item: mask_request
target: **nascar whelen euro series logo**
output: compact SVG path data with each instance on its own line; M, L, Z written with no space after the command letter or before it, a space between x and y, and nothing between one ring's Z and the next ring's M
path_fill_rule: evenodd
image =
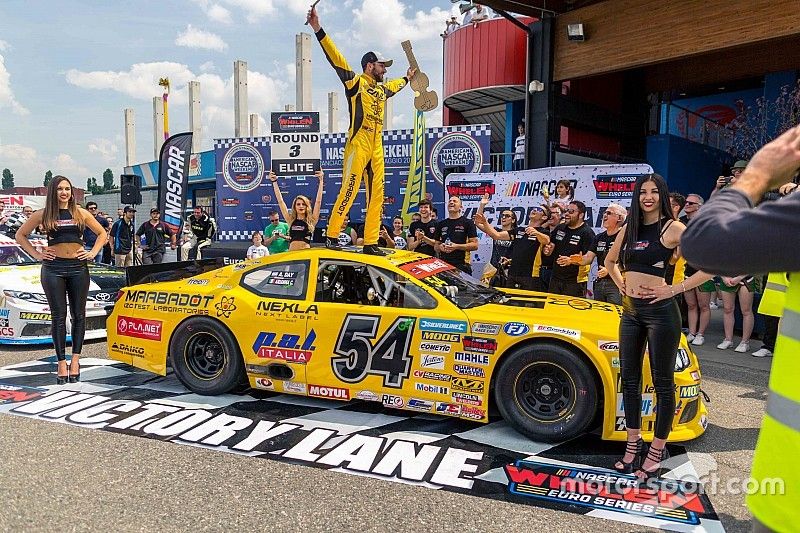
M483 165L483 154L480 146L476 140L468 134L455 132L447 134L441 137L432 147L429 165L432 173L436 180L443 182L445 169L457 167L463 168L465 173L479 173Z
M263 158L259 151L252 145L244 143L237 143L230 147L223 157L221 170L226 183L233 190L239 192L248 192L254 190L261 184L265 170L265 166Z
M595 189L597 199L631 199L636 180L639 175L597 175L593 177L593 185Z

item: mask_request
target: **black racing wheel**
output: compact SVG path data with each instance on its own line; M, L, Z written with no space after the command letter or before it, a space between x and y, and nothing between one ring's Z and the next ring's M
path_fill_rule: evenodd
M506 355L502 361L494 385L494 394L498 409L505 420L518 431L536 441L549 442L564 441L583 434L594 418L598 405L598 394L596 382L588 365L580 356L561 345L554 343L543 342L524 346Z
M173 369L180 382L193 392L203 395L214 395L225 394L240 384L244 377L243 359L235 340L229 331L218 321L208 317L195 317L184 321L177 328L171 339L169 348Z

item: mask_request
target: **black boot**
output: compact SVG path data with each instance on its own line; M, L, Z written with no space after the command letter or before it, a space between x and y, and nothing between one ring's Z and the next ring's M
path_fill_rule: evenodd
M338 239L330 237L326 237L326 242L325 244L327 249L340 251L342 249L339 245Z
M369 245L363 245L362 252L367 255L382 256L388 255L375 244Z

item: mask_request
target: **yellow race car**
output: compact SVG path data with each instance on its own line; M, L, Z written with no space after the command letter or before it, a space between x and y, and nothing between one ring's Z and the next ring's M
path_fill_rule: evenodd
M339 251L313 248L243 262L174 281L125 286L107 322L110 357L163 376L170 364L179 380L191 391L205 395L223 394L245 384L257 389L329 399L377 401L389 407L487 422L492 408L518 431L538 441L563 441L599 426L604 439L625 439L617 342L620 307L589 300L522 291L502 291L482 285L440 259L405 251L387 251L387 257L364 255L356 247ZM701 397L699 362L682 337L675 370L677 408L670 441L691 440L704 432L708 413ZM643 432L652 437L655 397L650 379L644 379ZM645 377L650 375L645 359Z

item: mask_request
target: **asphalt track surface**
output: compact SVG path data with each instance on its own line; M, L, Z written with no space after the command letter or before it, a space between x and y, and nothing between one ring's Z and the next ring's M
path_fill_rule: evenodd
M417 487L267 460L261 460L143 438L0 414L0 531L228 531L233 530L346 531L514 531L541 530L550 532L590 530L609 532L650 530L642 527L579 515ZM686 445L692 461L717 472L722 490L709 496L727 532L750 532L750 518L742 493L726 494L723 486L728 479L747 478L765 402L770 358L760 360L730 350L723 352L714 348L721 339L709 333L705 346L698 348L704 375L703 390L712 397L707 434ZM52 355L51 349L0 348L0 367ZM84 356L106 357L105 341L91 341L85 346ZM710 331L721 331L720 311L715 311Z

